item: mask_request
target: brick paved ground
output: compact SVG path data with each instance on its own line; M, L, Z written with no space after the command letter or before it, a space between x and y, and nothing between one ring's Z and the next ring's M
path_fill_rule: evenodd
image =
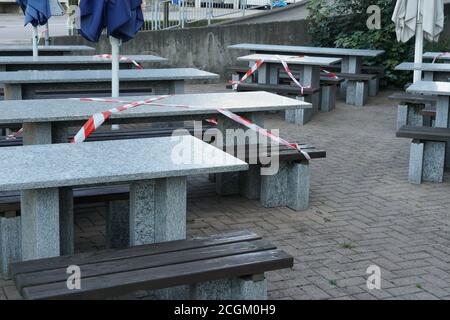
M372 99L367 107L359 108L339 104L335 112L319 114L310 124L303 127L287 124L278 115L271 115L266 122L266 128L281 128L282 135L290 139L312 143L328 152L327 159L314 161L312 165L311 208L304 212L294 212L285 208L265 209L256 201L251 201L238 197L219 197L214 195L204 198L190 198L188 202L188 236L217 233L230 230L250 229L262 235L295 257L294 269L269 273L269 296L273 299L450 299L450 183L436 184L410 185L407 180L409 140L395 138L395 126L396 108L386 97L391 92L384 92L376 99ZM77 208L76 217L77 250L82 251L102 248L104 241L104 209L100 207ZM368 290L366 286L366 269L373 263L381 268L382 290ZM18 297L11 283L0 281L0 299ZM223 90L221 86L191 86L189 92ZM208 180L200 177L190 182L190 188L206 185ZM450 181L448 174L445 181Z

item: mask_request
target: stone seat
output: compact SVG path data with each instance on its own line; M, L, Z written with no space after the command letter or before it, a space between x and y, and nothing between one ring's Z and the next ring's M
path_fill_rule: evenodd
M445 163L447 142L450 140L450 128L423 127L403 126L397 132L396 136L402 138L408 138L413 139L411 144L409 168L409 181L414 184L419 184L423 182L443 182Z
M259 199L262 205L269 208L286 206L296 211L301 211L306 210L309 206L310 180L311 173L309 163L305 156L296 150L280 145L276 149L268 148L261 149L261 145L247 145L249 144L228 148L224 147L224 151L248 163L249 163L249 170L241 173L221 174L216 174L216 191L220 194L240 194L246 198L255 200ZM303 144L299 144L302 150L308 153L311 159L318 159L326 157L326 152L311 145ZM279 163L279 169L276 173L264 175L262 170L272 164L274 159L277 159Z
M11 267L12 279L24 299L32 300L49 299L101 299L126 295L141 290L156 290L178 286L178 298L200 300L242 300L267 300L267 281L264 276L265 272L293 267L293 257L249 231L244 231L193 239L167 242L154 245L143 245L117 250L109 250L14 263ZM67 285L67 268L73 265L79 266L81 274L81 288L70 290Z

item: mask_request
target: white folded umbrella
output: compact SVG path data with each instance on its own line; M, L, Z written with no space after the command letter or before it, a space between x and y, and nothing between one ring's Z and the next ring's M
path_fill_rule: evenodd
M444 25L444 5L443 0L397 0L396 6L393 15L392 20L396 26L396 32L398 41L406 43L408 41L413 37L416 36L415 50L415 63L422 63L423 57L423 40L424 38L430 41L438 41L440 33L443 31ZM421 80L421 71L417 69L414 73L414 82Z

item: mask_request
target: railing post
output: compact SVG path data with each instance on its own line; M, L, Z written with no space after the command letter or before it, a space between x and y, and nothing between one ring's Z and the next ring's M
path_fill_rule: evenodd
M165 1L164 3L163 10L164 8L163 17L163 27L168 29L170 21L169 20L169 1Z
M212 15L213 4L212 1L214 0L208 0L208 12L207 16L208 20L208 27L211 23Z

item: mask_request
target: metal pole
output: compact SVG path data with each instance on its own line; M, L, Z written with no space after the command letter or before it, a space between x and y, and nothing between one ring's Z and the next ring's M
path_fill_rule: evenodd
M423 6L422 0L418 0L418 4L416 33L415 46L415 58L414 62L417 63L422 63L423 59L423 46L424 38L423 25L422 8L422 4ZM415 70L414 73L414 82L420 81L422 78L422 71L420 70Z
M38 33L38 28L36 27L32 27L32 34L33 52L33 57L37 57L38 55L38 40L39 42Z
M116 38L111 36L110 38L112 58L112 97L114 98L118 98L119 96L119 60L120 44L120 40Z
M169 1L165 1L164 4L164 22L163 24L164 28L168 28L169 26Z
M45 27L46 28L45 31L45 46L49 46L50 44L49 28L49 24L48 21Z

